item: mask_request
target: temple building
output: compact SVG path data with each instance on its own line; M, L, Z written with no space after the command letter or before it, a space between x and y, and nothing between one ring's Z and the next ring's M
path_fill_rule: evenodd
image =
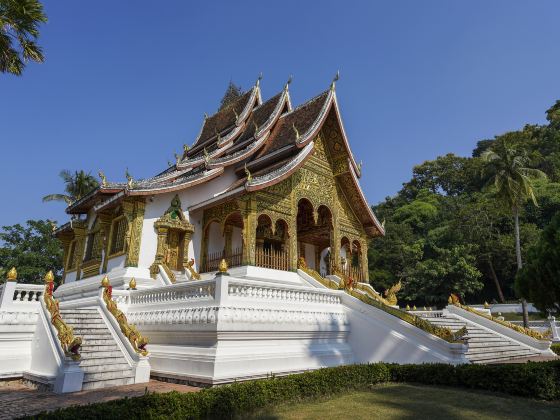
M288 82L277 94L263 102L259 78L253 87L222 106L216 114L205 117L198 136L169 167L154 177L138 180L127 174L126 183L109 182L100 171L101 186L66 208L72 220L54 231L64 248L63 283L55 288L53 272L45 274L45 285L18 283L16 267L10 270L5 283L0 285L0 378L22 378L60 393L145 382L153 378L208 386L345 364L377 362L414 363L488 363L552 355L550 340L541 333L494 319L486 313L461 305L456 295L443 310L399 308L397 294L402 286L398 281L381 295L368 282L367 243L386 233L372 211L360 187L361 168L351 152L336 97L335 81L323 92L295 108L291 103Z
M56 233L65 246L65 283L128 267L148 268L153 278L163 266L173 281L190 280L194 273L214 273L223 258L229 267L254 266L295 272L300 256L308 266L325 276L340 271L359 281L368 281L367 245L371 239L385 232L373 213L359 185L361 170L352 153L343 126L335 92L335 82L324 92L295 108L291 104L288 82L280 92L263 102L258 80L253 87L213 115L205 117L199 134L190 148L186 147L174 164L153 178L116 183L107 182L103 177L100 187L69 207L66 213L82 217L60 228Z

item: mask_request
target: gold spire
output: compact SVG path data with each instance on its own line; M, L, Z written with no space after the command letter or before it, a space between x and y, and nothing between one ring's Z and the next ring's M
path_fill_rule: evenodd
M245 162L245 168L244 166L245 173L247 177L247 182L251 182L252 181L252 177L251 173L247 167L247 165Z
M50 283L54 282L54 275L52 270L51 270L45 275L44 279L45 283Z
M295 123L293 123L292 127L296 135L296 140L299 140L300 136L299 132L295 125Z
M260 86L260 81L261 81L263 77L263 73L261 71L256 81L255 86L258 87Z
M107 180L105 175L103 171L101 170L99 170L98 175L101 180L101 186L104 187L107 185Z
M133 178L129 172L127 167L125 172L125 176L127 180L127 186L129 189L132 188L133 184Z
M137 285L136 282L135 278L133 277L132 277L129 283L129 287L131 290L135 290Z
M16 281L17 279L17 271L15 267L13 267L8 271L7 276L7 280L10 281Z
M187 153L189 150L189 146L186 144L184 144L183 147L184 153Z
M110 281L107 275L105 275L102 280L101 282L101 286L105 288L109 286L110 286Z
M290 75L284 87L285 90L288 90L288 86L291 84L293 77L294 76Z
M338 70L331 84L331 85L330 89L334 91L335 89L336 82L339 80L340 74Z
M218 268L220 273L226 273L228 269L227 261L224 259L222 259L219 264L219 266Z

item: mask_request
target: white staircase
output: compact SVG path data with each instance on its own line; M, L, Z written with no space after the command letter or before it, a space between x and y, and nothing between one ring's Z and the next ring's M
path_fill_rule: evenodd
M73 328L76 336L82 337L81 356L80 367L84 370L83 390L130 384L135 383L135 374L104 321L97 308L88 309L64 309L60 311L65 322Z
M443 311L444 312L423 313L422 317L431 323L440 326L449 328L454 332L466 326L468 332L465 338L468 339L468 350L466 354L467 359L476 364L500 363L522 358L541 356L540 352L530 347L506 337L498 333L467 321L460 317Z

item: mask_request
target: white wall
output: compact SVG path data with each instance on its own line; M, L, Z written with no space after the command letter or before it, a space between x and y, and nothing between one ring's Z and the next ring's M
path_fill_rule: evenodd
M207 200L228 189L237 178L232 167L228 167L221 176L209 181L178 192L173 192L156 195L147 200L143 224L141 244L139 258L139 267L143 267L147 268L153 263L157 247L157 235L153 225L164 213L169 208L171 201L177 193L181 201L181 205L186 218L195 228L191 244L189 248L189 258L195 258L195 267L198 267L200 255L200 246L202 237L201 232L202 228L201 223L202 211L194 212L192 216L187 209L192 206Z
M308 267L314 270L316 269L315 258L315 246L311 244L305 243L304 244L304 249L306 264Z

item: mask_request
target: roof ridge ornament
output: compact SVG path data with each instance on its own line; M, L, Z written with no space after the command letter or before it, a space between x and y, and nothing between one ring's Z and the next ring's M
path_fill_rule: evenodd
M244 168L247 179L247 183L248 182L250 183L252 180L252 175L248 168L247 169L247 164L246 162Z
M221 136L217 129L215 129L215 133L218 143L222 142L221 141ZM237 118L237 113L236 116ZM235 113L235 110L234 111Z
M101 185L102 187L106 187L107 185L107 180L105 175L103 171L101 170L99 170L98 175L101 181Z
M207 120L209 117L207 113L205 111L204 116L204 120Z
M255 137L257 133L259 129L259 128L256 122L254 120L253 122L255 128L254 135Z
M183 144L183 149L184 153L187 153L189 150L189 146L187 144Z
M295 125L295 122L294 124L293 122L292 127L296 135L296 140L299 140L300 136L300 134L298 130Z
M207 152L206 148L205 146L203 150L204 156L204 162L205 168L207 168L210 162L210 157L208 151Z
M291 83L293 79L293 75L290 74L290 75L284 87L284 90L288 90L288 87Z
M259 87L260 85L260 81L261 81L263 77L263 73L261 72L260 72L255 84L255 87Z
M340 73L338 69L337 72L331 84L330 88L333 92L335 89L336 82L339 80L340 76Z
M125 176L127 180L127 186L130 190L133 186L134 181L133 178L129 172L128 168L126 168L125 175Z
M174 152L174 156L176 160L176 161L177 166L180 162L181 158L179 154L175 153Z
M237 121L239 118L239 116L237 112L236 111L234 106L232 106L232 110L236 118Z

